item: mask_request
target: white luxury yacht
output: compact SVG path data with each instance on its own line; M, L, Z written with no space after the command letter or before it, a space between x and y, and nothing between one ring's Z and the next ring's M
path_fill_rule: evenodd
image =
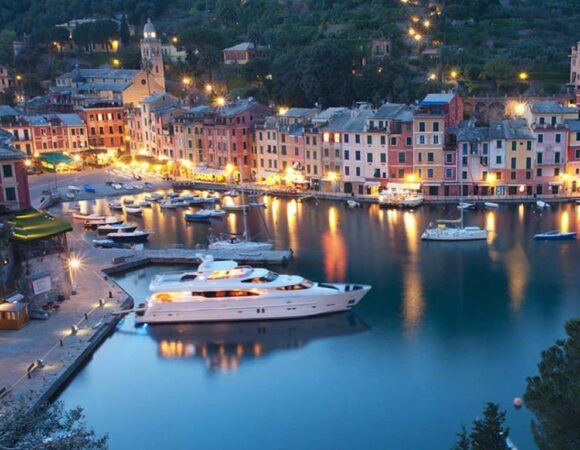
M165 274L154 277L150 285L151 295L142 311L136 318L136 323L197 322L277 319L304 317L349 310L357 304L371 288L367 285L327 283L317 283L296 275L278 274L267 269L247 266L240 266L234 261L215 261L207 257L197 270L175 274Z

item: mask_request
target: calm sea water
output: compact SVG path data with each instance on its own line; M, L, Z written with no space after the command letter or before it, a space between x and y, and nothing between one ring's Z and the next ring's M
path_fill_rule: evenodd
M309 320L135 327L131 317L126 318L60 396L68 406L83 405L91 425L99 432L109 432L112 449L229 449L252 448L289 449L450 449L461 424L469 425L488 401L499 402L507 410L511 436L520 449L534 448L529 428L530 413L512 408L512 399L523 394L526 376L535 374L540 352L562 336L564 321L580 313L578 278L580 273L579 242L535 242L532 237L535 232L553 229L580 230L580 206L568 204L542 212L525 205L502 206L498 211L466 212L466 222L493 230L487 243L421 243L420 234L430 220L459 216L455 206L423 207L414 212L384 211L374 206L350 211L337 203L306 204L270 198L263 216L253 211L249 221L252 232L264 231L264 221L280 247L292 247L296 259L284 270L319 280L371 283L373 290L351 314L333 315ZM188 247L205 242L208 225L184 223L182 211L159 212L157 206L135 221L153 232L149 246L159 248L181 243ZM151 267L119 277L117 282L139 301L146 296L149 279L158 272L176 270L169 267ZM215 232L241 230L241 216L233 214L213 226ZM106 209L102 201L81 205L101 212Z

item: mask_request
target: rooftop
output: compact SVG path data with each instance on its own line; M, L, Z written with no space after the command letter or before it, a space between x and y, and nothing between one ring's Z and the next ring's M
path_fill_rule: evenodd
M106 68L102 69L76 69L70 72L65 73L56 78L59 79L64 79L71 78L75 75L79 74L84 78L123 79L131 79L135 77L139 72L139 70L133 69L115 69Z
M74 113L70 113L66 114L55 114L55 116L59 118L63 123L66 126L82 126L84 125L84 121L82 119L78 114Z
M355 132L363 132L366 128L366 121L373 116L373 110L347 110L341 114L337 115L331 119L325 129L332 131Z
M70 231L72 231L71 225L67 222L57 219L49 213L32 209L16 213L8 222L13 225L12 235L12 239L23 242L28 242L46 238Z
M407 105L390 103L386 103L379 107L376 111L372 118L377 119L396 120L404 122L411 122L413 119L413 112L412 108Z
M531 103L530 108L531 112L535 114L547 114L551 113L555 114L570 113L576 113L578 109L571 107L565 107L560 103L556 101L538 101Z
M490 131L489 127L467 127L463 128L459 128L456 134L458 142L475 142L475 143L489 140L490 136Z
M420 103L421 106L427 106L444 105L449 104L454 97L455 97L455 93L435 93L437 94L432 93L427 95Z
M580 120L566 120L565 122L567 125L570 131L576 132L580 132Z
M249 42L243 42L234 46L224 49L224 51L249 51L254 50L254 44ZM267 48L259 45L258 44L258 50L262 50Z
M506 139L520 139L535 140L535 136L529 127L527 121L524 119L508 119L504 120L498 121L492 123L489 128L491 138Z
M3 116L16 116L19 114L18 113L15 109L8 105L0 105L0 117Z

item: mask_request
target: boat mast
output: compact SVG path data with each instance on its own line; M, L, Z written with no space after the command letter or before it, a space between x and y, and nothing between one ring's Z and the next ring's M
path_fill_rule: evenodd
M247 213L249 208L249 204L247 209L245 206L245 195L244 190L242 185L241 190L242 211L243 217L244 233L243 235L245 239L248 239L248 232L247 217Z

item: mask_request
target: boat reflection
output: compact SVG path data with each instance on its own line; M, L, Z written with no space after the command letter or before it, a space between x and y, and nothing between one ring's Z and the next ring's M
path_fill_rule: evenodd
M208 370L212 372L227 372L236 371L242 362L265 356L277 350L289 350L302 348L309 342L314 340L355 334L368 330L368 326L352 313L341 313L331 315L302 319L267 321L260 321L157 325L147 327L147 332L158 344L159 357L166 359L199 359L204 361Z

